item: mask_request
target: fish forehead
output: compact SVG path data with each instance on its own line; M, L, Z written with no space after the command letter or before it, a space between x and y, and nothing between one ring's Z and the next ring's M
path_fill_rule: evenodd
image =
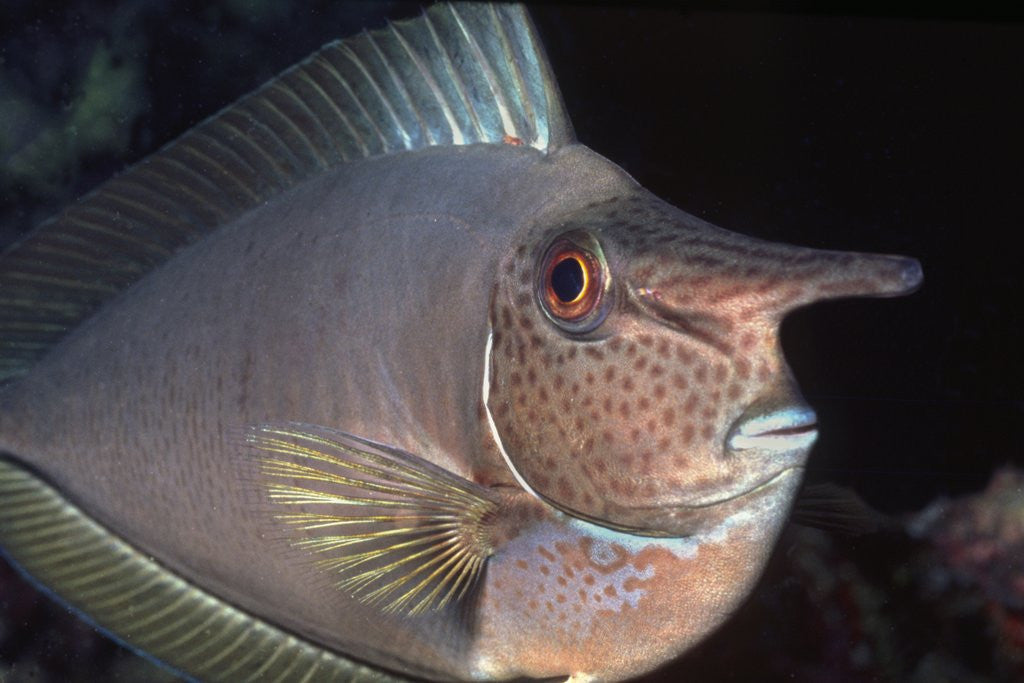
M600 235L615 276L635 293L647 297L654 296L665 306L693 311L707 311L726 324L749 322L752 317L769 317L773 323L793 306L816 297L824 273L830 270L842 271L856 262L858 255L853 253L829 252L763 240L713 225L673 206L638 187L634 192L591 203L572 215L560 228L588 230Z

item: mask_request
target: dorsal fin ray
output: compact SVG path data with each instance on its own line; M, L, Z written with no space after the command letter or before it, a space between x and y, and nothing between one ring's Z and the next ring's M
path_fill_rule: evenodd
M0 260L0 382L22 374L56 342L106 302L185 246L309 178L346 162L425 147L484 143L528 145L545 153L573 141L572 131L545 56L526 11L520 5L437 5L419 16L328 45L79 200L9 249Z

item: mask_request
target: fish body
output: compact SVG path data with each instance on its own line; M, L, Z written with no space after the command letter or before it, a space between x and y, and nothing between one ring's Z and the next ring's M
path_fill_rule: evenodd
M53 293L22 254L43 245L79 245L83 235L182 216L213 186L242 197L200 234L174 243L166 257L66 315L82 319L28 361L9 351L11 378L0 390L0 438L11 515L0 518L0 541L27 572L49 576L55 592L86 613L106 614L37 550L49 541L24 531L32 506L67 504L60 515L81 515L140 554L123 580L145 575L121 611L139 610L144 626L94 616L98 623L196 678L233 680L244 669L230 665L247 639L305 650L288 676L323 671L350 677L349 658L400 674L466 680L569 676L607 680L637 676L681 654L729 616L756 581L788 513L814 433L813 412L801 401L778 344L778 326L787 311L825 297L904 294L921 280L916 262L898 257L832 253L766 243L716 228L660 201L613 164L574 141L527 18L520 7L438 6L421 18L323 53L134 170L7 254L8 292ZM369 92L393 92L344 100L359 84L326 61L346 58L357 45L380 55L386 77L369 78ZM147 643L176 607L156 589L174 577L200 607ZM187 645L225 613L231 625L215 646ZM74 294L106 285L81 271L65 278ZM29 328L37 322L7 293L3 310ZM331 131L362 126L379 131L380 150L369 134L332 139ZM74 535L52 531L73 557ZM115 262L130 249L115 242L106 256ZM287 154L268 154L267 129ZM251 657L253 679L270 666Z

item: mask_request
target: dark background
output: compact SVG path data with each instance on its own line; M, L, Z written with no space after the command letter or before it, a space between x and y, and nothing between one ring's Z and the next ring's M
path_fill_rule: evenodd
M962 9L946 15L923 15L901 8L846 14L770 10L599 6L542 6L533 12L580 141L618 163L649 189L679 207L729 229L769 239L826 248L906 254L922 260L925 286L907 299L832 302L797 312L784 325L784 347L805 394L819 415L821 436L811 460L810 478L848 484L877 509L898 517L920 510L941 496L961 496L982 490L997 467L1023 464L1024 378L1019 237L1024 211L1024 26L1018 17ZM75 0L56 10L25 2L4 3L0 21L0 244L333 38L382 23L377 4L243 2L121 4ZM773 676L757 660L779 624L755 621L788 581L777 559L748 610L675 670L689 680L745 680L752 675ZM106 82L119 84L104 131L66 137L68 123L84 109L82 95L97 48L109 51ZM857 539L837 551L858 561L866 577L915 564L904 545ZM21 648L42 647L26 629L61 610L34 606L0 638L0 674ZM797 680L906 680L921 673L909 644L904 668L882 672L794 673ZM879 582L883 610L901 611L892 628L927 630L932 615L901 604ZM1007 676L983 657L984 639L964 655L979 681ZM394 18L416 13L415 3L389 3L383 13ZM778 552L789 558L803 542L786 537ZM106 666L118 657L100 646L91 656ZM56 667L92 679L73 661ZM63 154L40 162L49 147ZM57 658L52 645L40 657ZM8 569L0 578L15 586Z

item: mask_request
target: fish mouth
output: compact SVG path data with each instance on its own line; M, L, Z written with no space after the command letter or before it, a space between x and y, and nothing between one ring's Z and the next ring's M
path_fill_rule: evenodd
M727 448L731 451L759 450L777 452L783 452L810 448L818 436L816 414L809 406L796 405L744 420L733 427L726 439Z

